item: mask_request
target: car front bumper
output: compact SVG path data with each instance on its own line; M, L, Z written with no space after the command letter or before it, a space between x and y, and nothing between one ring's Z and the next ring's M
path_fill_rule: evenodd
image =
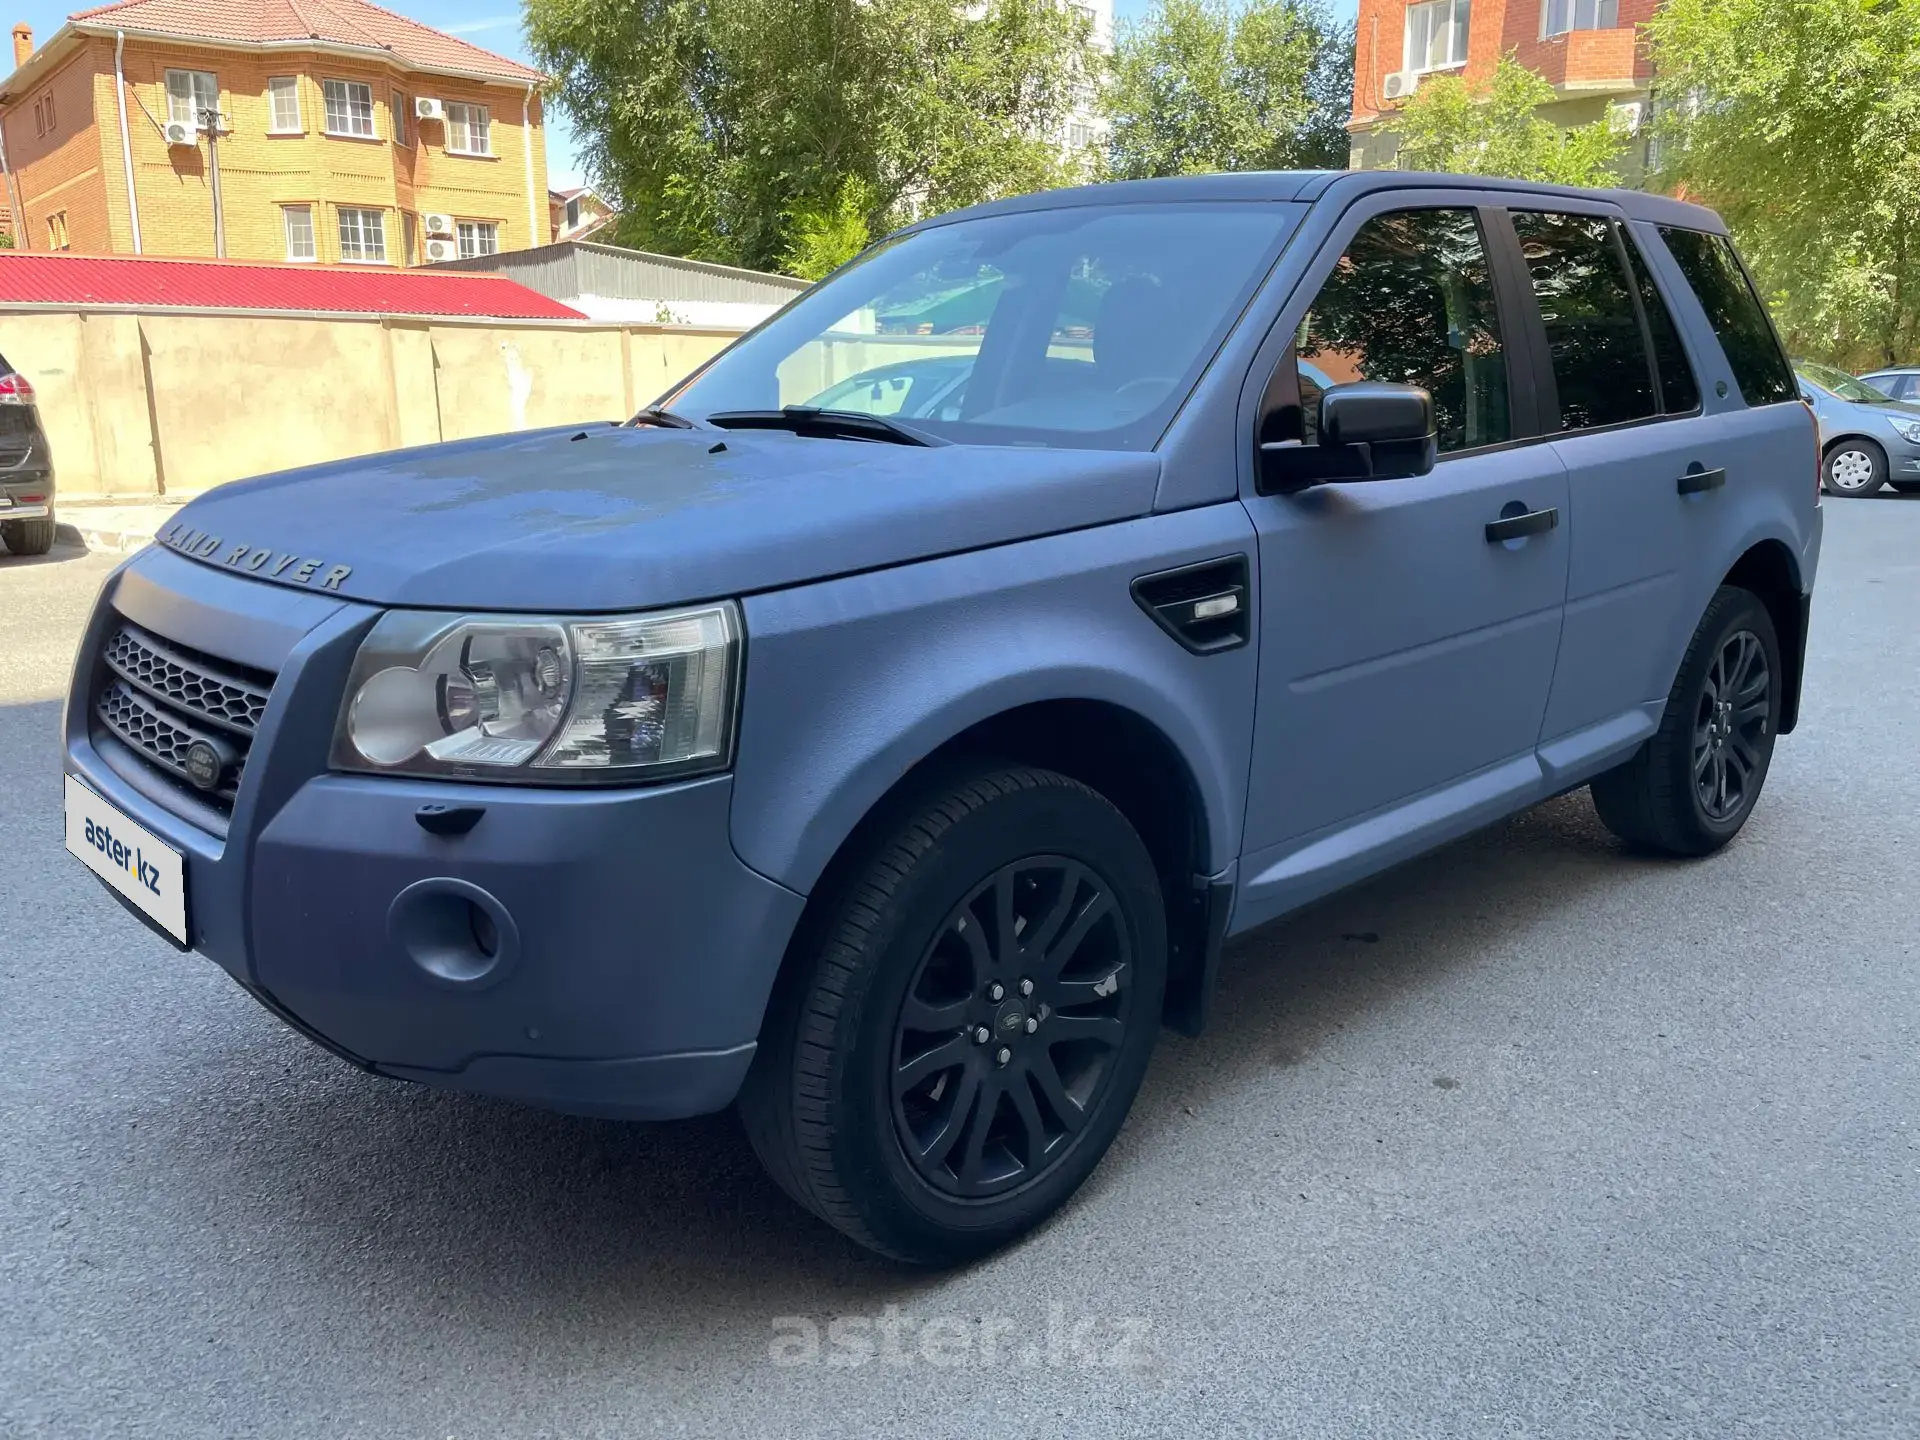
M563 790L346 775L328 771L325 759L348 664L377 610L224 574L157 548L133 559L108 582L87 630L67 706L65 768L185 856L189 942L295 1028L361 1067L380 1074L583 1113L658 1120L703 1113L729 1104L750 1062L767 994L805 900L740 862L729 839L731 776L641 788ZM93 714L105 640L124 619L182 647L276 674L229 815L218 814L107 731ZM436 833L432 807L480 812L466 833Z

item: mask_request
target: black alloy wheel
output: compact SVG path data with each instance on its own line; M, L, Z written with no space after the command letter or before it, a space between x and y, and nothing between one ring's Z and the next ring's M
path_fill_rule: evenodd
M1628 759L1589 782L1598 817L1616 835L1638 848L1675 855L1702 856L1719 849L1735 836L1749 819L1766 780L1781 718L1786 681L1778 635L1768 607L1754 592L1725 584L1716 591L1696 627L1671 686L1657 730Z
M1048 1170L1100 1102L1132 1015L1131 944L1110 884L1095 871L1070 857L1039 854L1000 867L947 916L919 963L900 1010L894 1036L890 1096L896 1135L914 1170L934 1189L959 1199L987 1198L1021 1186Z
M1728 636L1709 666L1697 708L1693 742L1693 776L1699 803L1708 819L1722 823L1740 814L1751 800L1771 722L1771 676L1763 643L1752 630L1741 629Z
M799 1203L873 1251L920 1265L955 1265L1024 1236L1070 1199L1118 1135L1149 1064L1160 1022L1169 959L1165 905L1155 861L1125 815L1105 796L1058 772L984 757L962 762L888 801L865 841L822 886L778 980L738 1105L750 1142L774 1179Z

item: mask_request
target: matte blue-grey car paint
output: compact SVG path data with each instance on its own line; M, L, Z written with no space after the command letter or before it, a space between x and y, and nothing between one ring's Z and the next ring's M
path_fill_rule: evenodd
M1195 880L1213 879L1239 931L1523 804L1577 784L1627 754L1656 724L1682 650L1712 590L1742 556L1777 546L1804 592L1819 551L1812 428L1797 404L1746 410L1711 331L1651 226L1722 227L1706 212L1657 197L1396 175L1210 176L1026 197L996 210L1205 198L1289 207L1273 266L1153 453L865 446L776 435L572 427L336 463L225 488L181 512L183 530L321 558L352 572L329 594L154 548L115 572L88 629L66 722L67 768L187 854L192 943L306 1033L373 1070L572 1109L671 1117L725 1105L745 1074L771 984L810 891L862 818L920 760L979 722L1047 701L1096 702L1138 718L1165 739L1197 808ZM1345 239L1368 213L1416 204L1545 204L1623 215L1640 236L1701 381L1701 415L1448 457L1425 478L1258 495L1249 426L1269 371ZM723 596L742 596L748 644L732 773L641 789L565 790L330 774L327 757L354 648L385 606L561 612L637 610ZM278 675L230 821L195 809L87 724L93 657L118 613L179 643ZM482 884L517 920L514 963L470 986L420 973L392 938L401 893L444 876ZM1251 555L1254 644L1204 658L1175 645L1128 597L1138 575L1234 553ZM1559 528L1490 546L1483 524L1514 504L1561 509ZM436 837L412 822L424 802L483 809L470 836ZM1673 482L1694 461L1727 467L1721 490L1681 497Z

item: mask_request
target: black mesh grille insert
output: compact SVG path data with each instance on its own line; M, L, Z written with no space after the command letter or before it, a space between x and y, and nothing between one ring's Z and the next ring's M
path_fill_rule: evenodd
M123 622L109 637L101 653L103 665L94 711L100 724L144 760L199 801L229 813L241 780L251 739L264 714L272 685L271 675L211 658ZM219 757L218 779L211 787L196 783L187 753L201 741Z

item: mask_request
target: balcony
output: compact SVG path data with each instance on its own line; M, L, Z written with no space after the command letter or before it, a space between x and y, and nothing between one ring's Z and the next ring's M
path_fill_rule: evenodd
M1644 80L1635 77L1643 66L1634 25L1625 25L1602 29L1575 30L1547 38L1530 41L1517 47L1519 62L1546 78L1559 92L1586 94L1624 93L1644 88Z

